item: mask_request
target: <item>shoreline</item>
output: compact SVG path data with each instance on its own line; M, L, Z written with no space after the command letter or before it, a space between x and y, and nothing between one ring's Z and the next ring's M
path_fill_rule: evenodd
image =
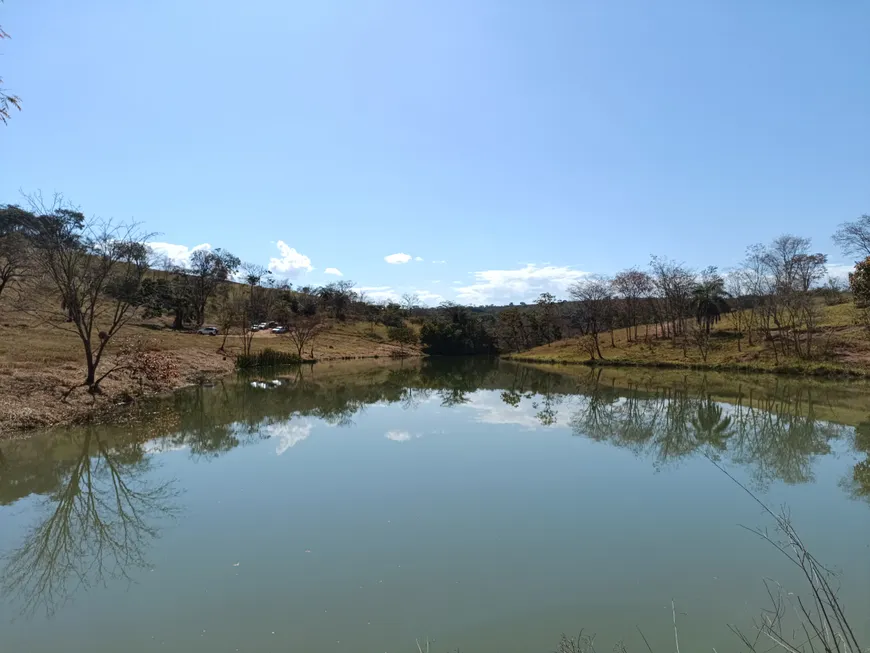
M504 360L522 363L565 366L606 367L625 367L698 371L764 374L792 377L808 377L837 379L860 378L870 378L870 370L857 367L847 367L841 364L816 363L803 366L784 363L770 367L748 363L715 363L664 361L646 361L619 359L574 360L510 354L500 357Z
M163 386L144 389L138 388L134 380L127 378L117 378L107 379L100 394L92 396L85 387L80 388L65 401L56 396L58 388L54 386L46 393L54 402L45 397L35 406L24 407L18 419L0 421L0 442L27 438L37 433L91 424L112 423L123 423L137 407L146 402L168 398L175 393L188 388L215 383L240 374L256 375L267 370L272 371L290 369L300 365L322 367L331 364L351 364L357 361L382 361L393 362L406 359L419 360L423 354L410 354L403 357L395 357L372 354L356 356L337 356L303 361L295 364L237 370L233 363L229 365L216 364L189 370L185 376ZM16 388L0 384L0 403L17 402L14 397ZM34 385L48 382L34 375L29 381ZM221 363L227 362L230 357L222 357Z

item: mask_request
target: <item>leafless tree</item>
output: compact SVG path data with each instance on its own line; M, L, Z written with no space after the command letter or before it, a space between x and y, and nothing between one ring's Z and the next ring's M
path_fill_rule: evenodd
M635 268L631 268L618 273L613 280L614 290L622 302L624 308L626 332L629 342L633 336L636 340L638 327L642 314L643 304L653 291L653 281L649 274Z
M577 317L583 334L591 337L595 346L595 350L599 358L604 358L601 352L599 338L600 332L608 328L613 311L613 294L611 281L604 277L590 277L571 286L568 290L569 295L573 301L578 302Z
M749 344L752 345L752 334L751 311L747 311L746 282L745 271L738 269L730 272L725 279L725 290L732 299L735 306L730 314L737 336L737 342L738 352L742 351L742 341L748 330L749 334Z
M29 244L22 234L13 232L0 235L0 298L3 292L19 285L26 275L30 259Z
M287 332L283 335L290 340L296 348L299 358L303 360L303 355L306 345L311 346L318 336L328 328L327 324L320 315L305 316L303 315L297 315L287 326Z
M811 240L787 234L779 237L768 245L756 245L749 248L743 267L743 275L746 291L754 297L754 316L777 361L783 356L793 353L802 358L810 358L814 354L813 339L820 317L820 310L812 291L826 274L826 255L818 253L811 253Z
M114 224L110 221L93 220L82 223L77 218L82 214L71 211L57 196L51 206L46 206L39 195L30 196L36 215L51 225L40 233L34 253L35 264L39 272L43 292L28 293L19 303L22 310L37 316L50 326L75 333L81 340L87 371L84 383L95 393L104 377L97 377L97 371L107 347L114 337L134 317L137 307L142 304L141 284L147 269L146 235L141 233L136 225ZM56 294L60 297L60 306L45 299L45 295Z
M129 443L120 450L111 448L90 428L77 443L81 450L69 471L63 487L51 496L52 507L47 516L29 532L20 546L6 557L2 583L4 594L20 597L23 613L28 617L41 610L49 616L71 599L76 591L103 584L112 578L131 581L130 570L145 566L147 545L159 535L157 521L178 514L174 500L178 493L172 482L156 485L147 479L148 463L137 443Z
M412 316L414 313L420 306L420 297L415 293L404 293L401 298L403 308L408 316Z
M271 274L267 267L255 263L245 262L240 264L240 271L244 281L251 289L260 284L265 277Z
M11 117L11 109L21 110L21 102L19 97L4 91L2 85L4 80L0 76L0 120L6 125ZM0 27L0 41L11 37Z
M870 256L870 215L864 213L856 221L841 223L832 238L834 242L841 250L844 254L857 256L863 258Z
M711 337L709 331L700 324L696 323L690 323L687 336L689 340L698 350L703 362L707 363L707 360L711 344Z
M664 337L673 338L676 346L675 336L685 333L686 321L691 314L692 294L696 284L695 274L680 264L663 257L653 256L650 264L658 308L658 316Z
M217 324L223 337L219 352L225 352L226 345L229 334L238 323L239 319L238 310L240 304L235 293L230 289L226 289L226 291L219 294L216 299L214 307L217 318Z
M822 292L828 305L836 305L845 303L846 299L845 294L848 289L848 284L842 279L835 277L828 277L822 287Z

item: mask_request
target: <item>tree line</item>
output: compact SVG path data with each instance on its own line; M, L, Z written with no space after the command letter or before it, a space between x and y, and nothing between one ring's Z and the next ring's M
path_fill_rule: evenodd
M849 290L866 324L870 297L870 216L864 215L856 221L842 224L833 237L844 253L861 256L848 284L827 274L827 255L813 251L811 239L785 234L767 244L750 245L740 265L724 273L712 266L697 271L665 257L653 256L646 268L630 267L612 276L592 275L568 287L567 300L558 301L549 293L542 294L533 305L492 309L493 320L481 322L492 327L499 351L523 351L568 336L580 336L580 347L593 359L602 359L601 339L605 334L615 346L615 335L622 329L628 342L668 339L675 346L698 348L704 361L709 350L712 326L729 313L739 351L745 339L749 345L762 344L771 351L776 361L789 356L810 360L826 353L817 338L824 305L847 302Z
M46 199L38 193L26 197L26 207L0 204L0 300L12 293L14 308L39 318L43 323L78 335L86 370L83 384L97 391L101 380L118 368L100 366L118 333L135 317L170 316L173 329L196 329L210 320L224 332L223 350L228 333L240 335L244 355L250 353L257 324L273 321L282 324L300 359L309 355L312 341L335 321L355 320L388 327L388 335L402 350L418 341L427 353L438 355L487 355L525 350L569 336L579 336L580 345L592 359L603 358L600 341L622 329L628 342L663 338L682 348L697 347L705 361L713 325L729 312L739 350L744 342L765 344L777 361L790 355L809 360L823 353L817 338L824 303L844 302L846 286L827 276L827 256L813 251L810 239L791 235L749 247L743 263L724 274L713 266L698 271L665 257L653 256L646 268L630 267L612 276L590 275L568 288L566 300L545 292L531 305L478 309L446 303L435 309L422 308L416 295L407 294L399 301L373 302L350 281L343 280L319 287L292 285L273 276L266 267L242 261L226 249L197 250L182 264L157 256L148 248L149 235L137 225L89 218L59 195ZM850 280L855 301L868 315L870 297L870 215L841 225L833 239L847 253L862 256Z
M318 287L304 286L294 288L288 281L275 279L267 267L244 261L226 249L197 250L185 262L175 262L150 250L148 243L151 236L138 225L88 217L59 194L48 198L36 193L25 197L25 207L13 204L0 205L0 298L5 306L38 319L40 323L78 336L86 371L83 384L96 393L102 380L122 367L127 369L145 359L142 355L126 356L123 366L116 360L108 367L103 358L115 345L118 334L135 318L169 317L174 330L191 330L213 322L223 333L222 351L231 332L241 337L243 354L250 354L257 324L273 321L287 327L286 335L302 360L309 344L333 321L360 320L389 327L388 336L402 348L416 342L416 331L407 327L406 320L414 315L420 300L414 295L405 295L400 302L372 302L349 281L344 280Z

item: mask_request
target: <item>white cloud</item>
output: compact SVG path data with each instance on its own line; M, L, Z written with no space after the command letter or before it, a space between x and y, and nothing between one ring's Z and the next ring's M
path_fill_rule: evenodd
M414 292L418 297L423 304L437 304L443 302L444 300L443 296L440 295L427 290L415 290Z
M279 240L276 244L280 254L280 258L270 258L269 267L273 274L288 277L297 277L303 272L309 272L313 270L310 259L289 246L284 241Z
M421 258L423 257L417 256L413 259L418 262L421 262L425 259Z
M420 438L422 435L411 435L408 431L398 430L391 430L386 433L384 437L389 440L396 442L405 442L409 441L414 438Z
M396 253L384 257L385 261L390 264L403 264L407 263L413 259L410 255L403 253Z
M189 263L191 255L198 250L212 250L211 244L205 243L190 248L184 245L161 242L148 242L147 244L152 254L152 264L158 264L157 259L166 258L172 265L186 267Z
M288 422L283 422L265 426L261 430L267 437L279 439L276 449L276 454L280 456L289 449L310 436L313 425L309 422L294 423Z
M432 263L435 264L445 264L448 262L445 260L433 260Z
M457 288L457 298L463 303L474 304L507 303L513 301L531 301L543 292L550 292L557 295L564 293L570 285L585 277L588 273L566 266L555 266L549 265L540 267L534 264L528 264L523 268L512 270L495 270L479 271L474 274L476 283Z
M370 301L399 301L400 297L399 293L389 286L378 286L374 287L360 287L355 290L360 292L364 292Z
M324 272L326 274L338 276L343 276L341 271L336 268L332 267L328 267Z
M827 272L829 277L840 279L848 282L848 277L850 273L854 272L855 267L854 264L827 264Z

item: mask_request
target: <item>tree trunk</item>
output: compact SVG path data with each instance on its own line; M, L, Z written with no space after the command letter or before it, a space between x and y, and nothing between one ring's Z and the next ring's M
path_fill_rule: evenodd
M603 360L604 358L602 354L600 349L598 333L596 331L593 337L594 337L594 341L597 353L598 353L599 358Z
M94 360L93 352L89 341L83 341L87 368L87 375L85 383L87 386L92 387L95 382L95 378L96 366Z

